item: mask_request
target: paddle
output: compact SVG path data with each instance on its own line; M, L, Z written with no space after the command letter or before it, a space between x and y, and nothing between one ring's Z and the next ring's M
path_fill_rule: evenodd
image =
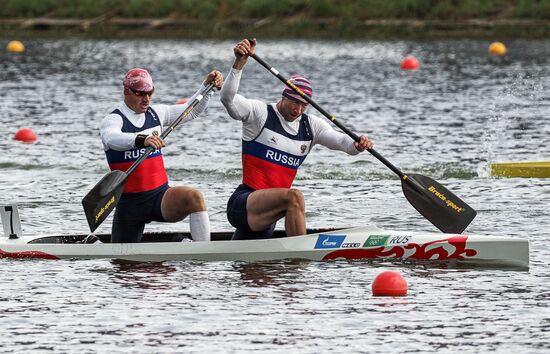
M156 149L152 147L148 147L134 163L130 167L127 171L114 170L110 172L102 178L82 200L84 209L91 232L94 232L97 227L103 222L112 211L118 203L123 192L127 177ZM210 83L193 101L179 117L165 130L161 134L162 139L166 138L188 115L203 98L207 94L215 87Z
M410 174L406 175L377 152L373 149L368 149L369 152L400 177L404 195L416 210L444 233L462 233L476 216L476 211L447 189L437 182L429 177L417 174ZM360 140L359 136L340 123L336 118L321 107L313 100L287 79L282 76L279 71L267 63L256 54L249 55L303 98L344 132L357 142Z

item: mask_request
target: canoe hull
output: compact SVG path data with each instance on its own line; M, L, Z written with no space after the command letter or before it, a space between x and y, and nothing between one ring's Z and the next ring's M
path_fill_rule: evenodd
M550 161L528 161L524 162L507 162L491 163L491 173L493 176L508 177L535 178L550 178Z
M119 244L45 243L40 240L61 236L25 237L15 240L4 239L0 244L0 258L77 259L115 259L144 262L178 261L185 260L216 261L244 261L248 262L290 259L300 259L318 261L350 260L379 261L405 261L434 263L452 267L463 265L529 269L529 242L523 239L495 236L458 235L434 233L417 233L383 230L370 226L362 227L314 233L309 235L262 240L200 242L148 242L128 244Z

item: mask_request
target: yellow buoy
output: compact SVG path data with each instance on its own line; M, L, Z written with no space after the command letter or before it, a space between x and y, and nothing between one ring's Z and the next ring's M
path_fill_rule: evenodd
M8 53L9 52L15 52L19 53L24 51L25 49L23 43L19 41L15 40L14 41L10 41L7 46Z
M502 56L506 55L507 49L505 45L501 42L494 42L489 46L488 50L490 54L495 55Z

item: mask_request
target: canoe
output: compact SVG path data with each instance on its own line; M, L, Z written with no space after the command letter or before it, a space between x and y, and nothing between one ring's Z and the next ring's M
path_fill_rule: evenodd
M526 161L524 162L500 162L491 164L491 173L493 176L508 177L538 178L550 178L550 161Z
M23 259L117 259L129 261L152 262L190 260L215 261L244 261L248 262L293 259L320 261L349 260L354 261L389 261L434 264L447 268L462 267L480 267L529 269L529 243L526 239L498 236L464 235L421 232L391 231L368 225L364 226L339 229L310 229L306 235L293 237L284 237L284 231L276 231L277 238L269 239L231 241L232 232L213 232L211 242L181 242L182 239L191 237L187 232L167 232L145 233L141 243L109 244L110 234L95 235L104 243L86 244L82 242L86 235L46 235L40 236L0 237L0 258Z

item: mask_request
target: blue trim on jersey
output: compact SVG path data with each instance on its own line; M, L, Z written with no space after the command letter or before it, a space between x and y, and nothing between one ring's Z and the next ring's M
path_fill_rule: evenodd
M248 155L254 156L261 159L278 165L296 170L303 162L307 156L299 156L291 154L287 152L272 148L260 143L253 141L243 141L242 146L242 153Z
M156 112L149 106L145 114L145 121L143 126L139 128L133 125L127 118L119 109L115 109L111 114L117 114L123 118L123 125L121 129L122 132L138 133L142 131L156 126L160 126L160 121Z
M304 161L308 154L302 156L292 154L288 152L277 149L256 141L256 139L260 136L264 129L268 129L292 140L297 141L305 142L313 140L310 123L307 115L303 114L300 120L298 132L294 135L287 132L283 127L273 107L268 104L268 115L266 121L259 134L251 141L242 140L242 155L250 155L259 158L265 161L296 170Z
M117 163L132 162L138 159L142 154L146 152L147 148L136 148L124 151L119 151L110 149L105 152L109 164ZM153 152L146 158L154 158L152 157L162 156L162 153L160 149L158 149Z
M149 106L145 114L145 121L143 126L139 128L133 125L123 113L119 109L115 109L111 114L118 114L122 119L123 124L121 130L124 133L138 133L159 126L159 134L161 130L160 121L156 112ZM136 160L147 150L144 148L134 148L124 151L120 151L109 149L105 152L109 164L116 163L131 162ZM149 154L148 158L152 158L163 155L162 154L161 148Z
M304 141L309 141L313 140L313 134L312 136L308 115L304 113L301 117L299 123L299 128L297 134L293 135L287 132L283 127L274 109L271 105L268 105L268 116L264 125L264 127L293 140Z

